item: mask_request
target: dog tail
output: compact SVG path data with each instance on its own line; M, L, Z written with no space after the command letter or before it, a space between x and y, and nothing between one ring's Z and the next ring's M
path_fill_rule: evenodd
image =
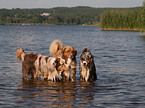
M23 62L26 55L26 54L22 48L16 50L16 55L18 61L19 59L19 63L21 60Z
M63 47L63 43L59 40L55 40L51 43L49 51L51 55L52 53L53 57L60 49L61 51Z

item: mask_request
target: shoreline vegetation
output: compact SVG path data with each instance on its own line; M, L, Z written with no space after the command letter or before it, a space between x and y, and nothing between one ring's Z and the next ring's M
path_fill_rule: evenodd
M145 32L145 16L144 7L124 8L95 8L83 6L79 6L77 7L70 7L72 8L64 7L59 7L48 9L40 9L42 8L34 9L18 9L20 8L12 9L0 9L0 25L71 25L90 26L100 26L100 30L108 30L127 31L136 31Z
M101 16L101 30L116 30L131 31L137 31L144 32L145 30L145 9L143 6L142 8L132 9L120 10L122 9L115 9L104 11L102 15Z
M139 31L144 32L145 30L143 29L139 30L141 29L136 28L132 29L126 28L102 28L104 29L100 28L100 30L113 31Z

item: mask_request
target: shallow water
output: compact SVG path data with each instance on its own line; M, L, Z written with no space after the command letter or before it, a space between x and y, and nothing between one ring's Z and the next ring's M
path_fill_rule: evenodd
M145 107L145 37L139 36L139 32L115 31L100 31L99 27L81 26L0 26L0 91L0 107L112 107ZM54 39L59 39L63 41L64 46L71 46L75 47L78 52L77 57L77 61L79 66L79 58L81 54L83 47L88 47L91 51L95 58L95 63L97 70L98 80L94 82L79 82L79 69L77 68L76 78L76 82L50 82L39 80L22 80L22 70L21 64L16 59L16 55L15 53L16 49L22 47L28 53L39 53L45 55L49 55L49 47L51 43Z

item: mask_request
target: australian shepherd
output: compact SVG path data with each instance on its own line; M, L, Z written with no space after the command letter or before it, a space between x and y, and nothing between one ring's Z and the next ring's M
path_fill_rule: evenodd
M65 60L60 57L54 57L46 56L39 54L26 54L22 48L18 49L17 48L16 55L18 60L21 61L22 61L22 74L24 79L27 79L28 75L31 75L32 78L37 78L37 76L38 74L41 78L54 81L59 80L60 77L61 79L61 72L65 70L65 71L69 69L66 63L65 64Z
M76 67L77 63L76 58L77 52L75 48L71 46L67 46L63 48L63 45L61 41L59 40L55 40L51 43L50 48L50 54L51 54L55 57L60 57L64 59L65 59L66 62L69 67L70 67L69 70L63 72L63 81L70 80L75 81Z
M80 80L83 81L95 81L97 78L96 71L95 62L94 64L94 59L93 55L92 55L90 50L87 48L83 48L82 55L81 53L80 60L80 68L79 66L80 72Z

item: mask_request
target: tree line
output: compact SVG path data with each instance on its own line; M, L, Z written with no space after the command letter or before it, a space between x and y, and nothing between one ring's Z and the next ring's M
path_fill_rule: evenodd
M128 30L141 31L145 31L145 7L139 7L141 8L125 9L126 10L122 9L115 9L104 11L104 12L101 16L101 29L104 30Z
M60 7L48 9L18 9L20 8L12 9L0 9L0 24L21 24L25 23L36 24L47 24L64 25L74 25L87 24L91 25L97 23L95 22L100 22L100 16L103 11L107 9L101 8L84 7L80 6L81 7L70 7L72 8L64 7ZM42 16L40 15L44 13L51 13L51 15L49 16Z

